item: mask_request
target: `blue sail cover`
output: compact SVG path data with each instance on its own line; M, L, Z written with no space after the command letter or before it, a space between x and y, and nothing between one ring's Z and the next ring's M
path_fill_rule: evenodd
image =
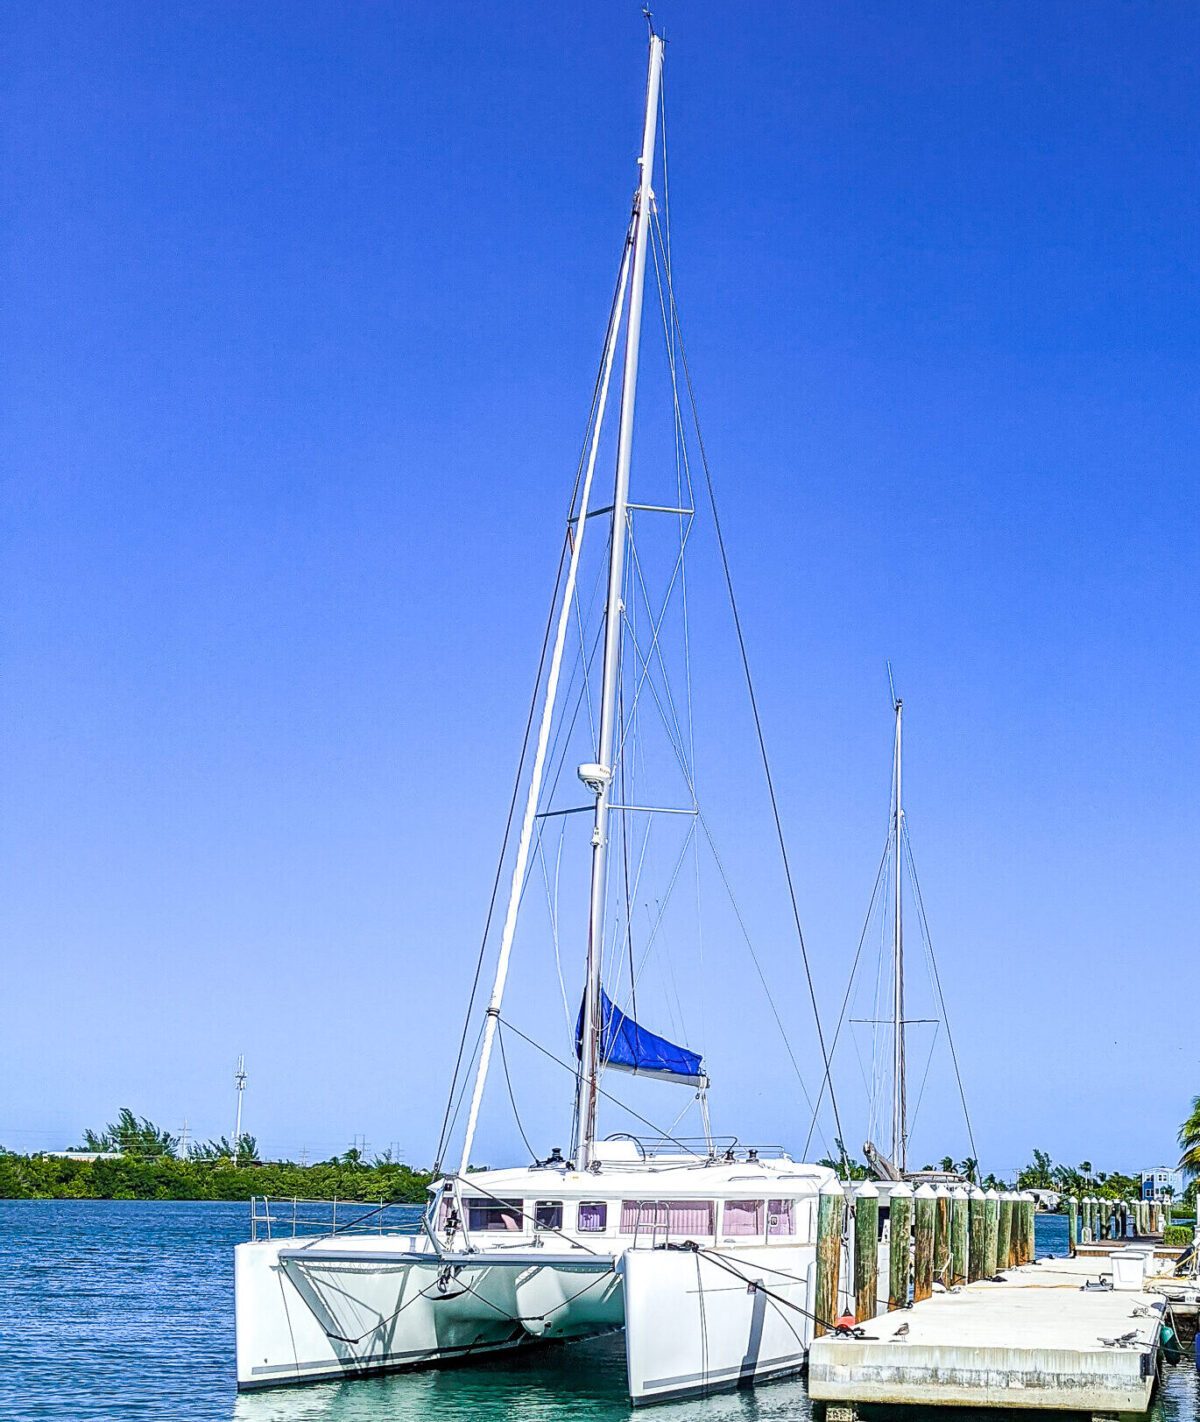
M704 1086L708 1084L701 1055L674 1044L642 1027L613 1004L602 988L600 994L600 1053L602 1062L609 1067L663 1080ZM576 1055L582 1059L583 1007L581 1003L576 1032Z

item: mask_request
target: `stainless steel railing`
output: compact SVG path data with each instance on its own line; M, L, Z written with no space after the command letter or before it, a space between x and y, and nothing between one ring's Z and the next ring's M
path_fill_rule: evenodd
M251 1240L346 1234L380 1234L418 1230L423 1209L420 1205L338 1199L319 1200L296 1197L251 1196Z

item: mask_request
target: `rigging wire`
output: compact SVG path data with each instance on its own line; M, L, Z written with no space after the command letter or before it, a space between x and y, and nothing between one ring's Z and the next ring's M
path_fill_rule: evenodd
M716 504L714 489L699 421L693 384L679 323L673 286L668 273L668 295L678 336L680 355L714 526L738 643L786 880L820 1049L829 1087L836 1133L847 1174L849 1166L836 1098L830 1074L830 1063L819 1011L778 804L750 669L749 659L737 605L727 553Z
M454 1105L447 1129L447 1137L452 1136L460 1112L465 1101L470 1075L470 1068L476 1061L481 1045L485 1024L481 1022L476 1034L476 1038L469 1057L466 1063L467 1070L463 1074L462 1085L458 1092L457 1100ZM435 1176L441 1173L441 1160L439 1151L439 1158L435 1165L433 1172Z
M907 851L907 861L914 889L927 950L931 961L938 997L964 1116L972 1157L976 1162L976 1171L980 1173L979 1159L957 1055L951 1031L939 974L932 946L924 904L906 825L902 829L904 846Z
M887 863L888 852L886 847L880 863L849 977L830 1051L830 1062L833 1059L848 1008L855 976L870 925L876 901ZM827 1073L822 1082L816 1105L806 1138L802 1157L807 1158L817 1120L817 1116L829 1078Z
M503 1029L498 1032L498 1041L502 1066L509 1097L518 1131L533 1161L537 1163L537 1155L529 1141L520 1118L514 1094L505 1051Z
M547 652L549 647L558 595L572 542L572 516L586 463L589 441L595 422L602 389L605 360L602 353L594 385L591 403L567 512L566 529L545 630L497 865L490 896L446 1105L435 1161L435 1173L440 1171L444 1151L447 1147L451 1113L478 988L520 790ZM628 231L605 330L611 332L622 289L620 272L624 269L625 253L629 240Z
M597 1086L598 1094L627 1112L638 1121L657 1133L662 1140L678 1145L685 1154L694 1154L684 1142L665 1132L655 1123L634 1110L621 1100ZM536 1050L574 1076L578 1075L578 1068L564 1061L511 1023L501 1017L501 1023Z
M935 1023L920 1087L911 1118L908 1124L910 1134L915 1129L932 1060L941 1023Z
M489 937L524 772L530 737L538 703L538 696L553 627L553 614L568 554L568 539L564 538L532 694L503 834L466 1010L437 1148L434 1168L435 1174L440 1172L444 1150L448 1144L450 1117L475 1002L481 977L487 942Z

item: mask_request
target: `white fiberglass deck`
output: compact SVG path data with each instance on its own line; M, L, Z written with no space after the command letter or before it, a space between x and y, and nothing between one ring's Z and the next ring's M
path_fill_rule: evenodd
M1099 1412L1140 1412L1148 1408L1154 1380L1163 1299L1143 1292L1083 1291L1080 1286L1108 1271L1107 1260L1048 1260L1005 1272L1006 1283L981 1281L952 1292L941 1292L909 1309L884 1314L864 1324L867 1340L829 1336L814 1340L808 1361L811 1397L829 1402L1037 1408ZM1104 1340L1135 1334L1125 1347L1105 1345Z

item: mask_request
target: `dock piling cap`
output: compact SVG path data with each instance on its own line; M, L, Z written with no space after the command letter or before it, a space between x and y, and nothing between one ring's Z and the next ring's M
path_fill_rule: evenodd
M950 1192L952 1199L965 1199L969 1198L967 1189L960 1185L953 1188Z
M864 1180L856 1189L854 1193L856 1198L863 1199L878 1198L879 1192L875 1184L869 1180Z
M986 1193L980 1186L976 1185L971 1187L969 1194L969 1198L974 1199L982 1199L986 1198Z
M912 1197L913 1193L912 1186L906 1181L902 1181L892 1184L889 1190L889 1198L903 1198Z
M936 1197L937 1191L928 1183L924 1183L919 1186L915 1192L915 1198L922 1199L931 1199Z
M840 1196L844 1194L844 1188L842 1182L835 1177L827 1180L820 1188L819 1194L827 1196Z
M993 1187L984 1193L987 1199L994 1199L998 1201L1001 1199L1001 1195L999 1191Z

